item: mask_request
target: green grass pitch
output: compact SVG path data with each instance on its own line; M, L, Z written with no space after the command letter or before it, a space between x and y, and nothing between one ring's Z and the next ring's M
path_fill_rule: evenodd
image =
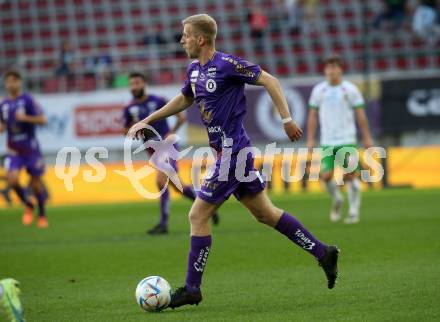
M341 249L340 269L341 275L335 290L327 290L324 275L313 258L275 231L255 222L237 202L230 200L221 208L221 225L214 229L212 250L204 277L203 290L204 300L201 305L154 313L144 313L136 304L134 294L137 283L145 276L157 274L167 279L173 287L181 286L185 277L189 227L186 214L191 204L185 201L173 202L171 210L170 235L165 237L149 237L143 233L157 221L158 203L142 203L62 207L49 208L50 228L44 232L34 227L22 227L20 221L20 209L0 210L0 277L14 277L20 281L27 320L31 322L98 321L351 321L440 321L440 190L390 190L364 193L361 224L353 226L330 223L328 219L330 200L325 194L305 194L274 196L274 203L294 214L319 238L328 243L336 243Z

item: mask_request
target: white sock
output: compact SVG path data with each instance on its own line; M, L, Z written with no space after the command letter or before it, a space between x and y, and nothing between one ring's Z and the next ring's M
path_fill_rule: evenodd
M342 199L342 195L339 187L334 180L329 180L331 181L325 181L325 185L326 189L332 198L334 202L341 201Z
M348 188L347 190L348 194L349 210L349 216L355 216L353 217L359 216L359 213L361 201L361 186L360 181L357 177L350 182L347 183Z

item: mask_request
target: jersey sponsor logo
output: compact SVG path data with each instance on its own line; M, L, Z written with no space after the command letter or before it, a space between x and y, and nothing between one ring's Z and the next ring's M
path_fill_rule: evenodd
M222 132L222 130L221 126L210 126L212 127L208 127L208 133L218 133Z
M217 87L217 85L215 81L216 80L210 79L208 79L206 83L206 87L205 85L207 91L211 93L215 91Z
M204 81L206 77L205 74L201 72L199 75L199 80Z
M11 161L12 161L10 156L6 156L8 157L5 157L3 167L4 165L5 170L8 171L9 171L11 165Z
M14 142L26 140L28 137L26 133L21 133L21 129L19 128L13 127L11 131L12 132L11 135L10 139Z
M6 121L8 120L8 116L9 106L8 104L3 104L1 107L1 111L3 120Z
M136 105L133 106L129 108L129 112L132 118L133 122L137 122L140 121L140 107Z
M190 79L191 83L196 83L197 81L198 75L199 77L199 72L198 70L194 70L194 72L193 70L190 76Z
M216 67L210 67L209 69L208 67L208 71L207 76L213 78L216 76Z
M16 110L16 113L14 114L24 114L26 113L25 108L23 105L19 105Z

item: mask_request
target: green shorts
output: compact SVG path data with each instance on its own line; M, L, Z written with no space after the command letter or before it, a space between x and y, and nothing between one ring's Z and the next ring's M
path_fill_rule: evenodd
M322 173L329 172L334 170L336 164L341 167L346 168L348 167L350 159L350 155L349 151L346 151L345 155L339 154L337 159L337 154L342 148L353 149L357 152L357 148L355 144L345 144L343 145L332 146L324 145L321 146L322 152L321 165L320 172ZM357 171L360 170L360 163L358 158L357 165L353 171ZM358 156L359 158L359 153Z

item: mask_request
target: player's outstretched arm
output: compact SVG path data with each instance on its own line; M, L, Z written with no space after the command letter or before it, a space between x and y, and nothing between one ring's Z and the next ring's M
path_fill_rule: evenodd
M307 123L307 147L310 151L314 148L315 142L315 137L317 125L318 113L317 109L311 108L310 107L309 111Z
M292 142L301 138L303 133L297 124L292 120L286 99L280 83L278 79L263 70L256 83L258 85L264 86L271 98L278 112L283 120L284 129L287 135Z
M146 124L150 124L154 122L179 113L181 112L193 104L194 99L190 97L185 96L181 93L168 102L168 103L158 110L151 114L147 117L139 122L133 125L128 132L128 135L133 138L139 139L142 131Z
M23 113L17 113L16 115L16 119L17 121L29 123L37 125L44 125L47 123L47 119L43 114L37 115L30 115Z
M362 108L357 108L356 111L356 116L359 128L363 139L364 147L368 149L369 148L373 146L373 143L371 135L369 128L368 121L365 112L366 111Z

